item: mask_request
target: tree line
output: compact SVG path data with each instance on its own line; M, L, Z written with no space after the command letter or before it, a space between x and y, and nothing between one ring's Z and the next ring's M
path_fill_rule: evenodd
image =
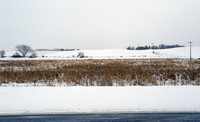
M150 46L147 45L145 46L131 47L132 46L127 47L127 50L142 50L155 49L167 49L171 48L184 47L183 45L177 45L179 44L171 45L161 44L157 46L152 46L154 45Z

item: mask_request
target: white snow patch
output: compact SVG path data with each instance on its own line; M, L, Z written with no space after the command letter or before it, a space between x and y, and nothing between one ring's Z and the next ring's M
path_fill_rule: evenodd
M121 112L200 112L200 86L158 86L152 87L134 86L132 87L0 87L0 114L29 114L33 113L37 114L52 113L88 113Z

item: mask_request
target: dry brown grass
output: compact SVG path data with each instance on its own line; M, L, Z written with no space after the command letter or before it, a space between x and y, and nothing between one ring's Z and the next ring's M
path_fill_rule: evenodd
M66 60L57 61L55 60L50 60L28 61L5 61L1 62L0 67L0 83L16 82L17 83L32 83L41 82L45 83L50 86L53 86L53 83L65 83L69 85L94 86L111 86L118 85L116 86L137 85L143 86L152 85L200 85L200 61L190 61L171 59L147 59L145 60Z

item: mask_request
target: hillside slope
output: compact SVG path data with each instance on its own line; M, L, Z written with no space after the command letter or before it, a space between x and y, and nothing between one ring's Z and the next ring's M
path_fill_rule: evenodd
M155 58L189 58L190 56L190 48L188 47L179 47L181 48L163 49L159 49L154 51L155 53L154 52L153 54L153 50L134 50L116 49L111 49L93 50L88 50L70 51L38 51L36 52L38 57L37 59L77 59L77 56L79 52L84 52L86 59L136 59ZM192 50L192 58L196 58L194 59L200 58L200 47L193 47ZM10 59L10 56L14 54L16 52L12 51L8 51L10 52L6 52L6 58L2 58L1 60Z

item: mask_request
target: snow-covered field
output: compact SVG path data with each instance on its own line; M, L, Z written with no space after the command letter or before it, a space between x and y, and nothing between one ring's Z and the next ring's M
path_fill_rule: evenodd
M200 86L137 86L115 87L86 87L82 86L70 87L49 87L45 86L41 87L26 86L26 83L25 86L15 87L8 86L3 88L4 84L0 88L0 115L7 114L41 114L64 113L112 113L141 112L200 112ZM38 58L35 58L34 60L38 60L43 59L43 60L54 59L80 59L76 57L79 52L83 52L88 57L85 59L129 59L170 58L189 58L189 47L184 47L182 48L177 48L161 50L155 50L155 53L152 53L152 50L145 50L141 51L137 50L110 49L102 50L91 50L69 51L55 52L57 51L43 51L37 52ZM6 52L6 58L0 58L0 60L33 60L33 59L28 58L15 59L8 57L15 53L12 51L10 52ZM196 59L200 57L200 47L192 47L192 57Z
M70 51L37 51L38 58L37 58L33 60L42 59L77 59L77 54L80 52L84 52L85 56L87 56L86 59L134 59L157 58L189 58L190 53L189 55L190 48L188 47L182 47L178 48L166 49L155 50L155 51L154 55L152 52L154 51L150 50L134 50L116 49L112 49L94 50L88 50ZM200 58L200 51L200 47L193 47L192 50L192 57L195 58ZM7 51L6 54L7 58L1 58L0 60L8 60L12 59L9 57L15 53L14 51ZM34 59L26 58L28 60L32 60ZM20 58L20 60L24 60L24 58Z
M48 113L46 114L57 113L94 113L129 112L200 112L200 86L164 86L146 87L136 86L134 87L0 87L0 114L41 114Z

